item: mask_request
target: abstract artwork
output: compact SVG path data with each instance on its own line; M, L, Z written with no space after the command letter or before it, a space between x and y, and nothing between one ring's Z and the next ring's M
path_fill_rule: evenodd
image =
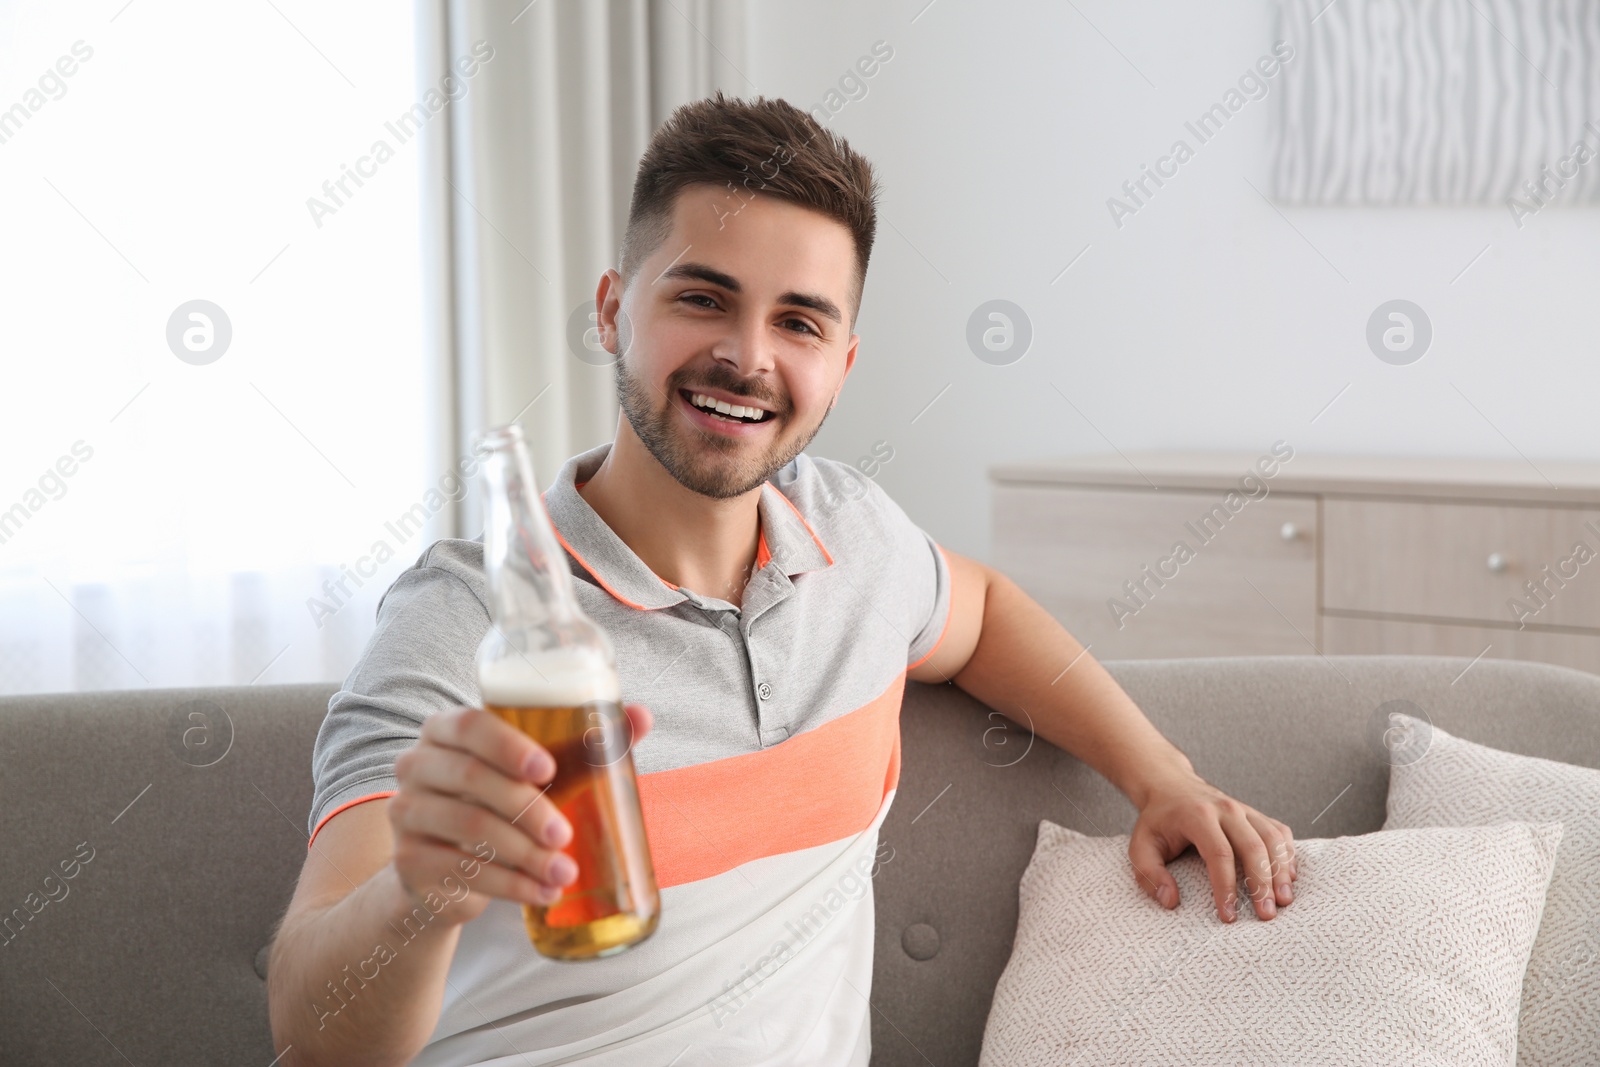
M1552 203L1575 205L1600 203L1600 0L1282 0L1275 37L1287 41L1296 52L1274 101L1271 186L1279 202L1307 205L1505 205L1519 221Z

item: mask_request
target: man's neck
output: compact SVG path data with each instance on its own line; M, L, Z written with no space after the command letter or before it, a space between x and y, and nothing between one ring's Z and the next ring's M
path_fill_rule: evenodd
M608 526L659 578L694 592L739 605L756 557L759 535L759 487L740 496L720 501L686 489L653 457L623 417L612 449L578 492Z

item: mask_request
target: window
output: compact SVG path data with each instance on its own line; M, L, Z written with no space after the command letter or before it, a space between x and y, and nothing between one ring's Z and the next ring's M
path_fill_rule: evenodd
M388 126L421 98L418 30L405 9L367 1L328 6L290 0L244 5L136 1L88 10L36 0L0 8L0 189L6 206L0 234L0 693L342 680L366 643L381 593L437 537L450 535L452 506L436 489L447 470L448 390L440 388L424 190L429 136L398 137Z

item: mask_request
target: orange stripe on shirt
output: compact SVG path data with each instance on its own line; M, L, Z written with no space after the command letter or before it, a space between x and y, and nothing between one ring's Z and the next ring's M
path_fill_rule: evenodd
M365 795L348 801L335 808L322 818L317 824L308 840L308 850L313 846L315 838L324 826L335 816L350 808L369 801L388 798L395 795L396 790L386 790Z
M834 842L866 829L875 817L887 792L897 786L900 766L899 714L905 682L903 673L867 705L761 751L638 777L639 791L657 882L663 888L708 878L757 859Z
M868 826L888 792L897 788L901 764L899 717L905 680L902 674L878 697L861 708L763 751L639 777L639 791L658 884L661 888L709 877L751 860L839 840ZM339 805L319 821L308 842L308 850L323 827L336 815L365 802L395 796L394 789L364 795ZM819 796L814 792L821 781L829 784Z

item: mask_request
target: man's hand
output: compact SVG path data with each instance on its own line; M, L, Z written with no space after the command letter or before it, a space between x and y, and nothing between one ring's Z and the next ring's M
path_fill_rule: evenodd
M1101 664L1044 609L1002 573L953 553L944 551L951 577L951 610L945 633L934 651L908 672L912 681L952 682L992 708L1021 707L1033 732L1084 761L1131 799L1141 812L1130 841L1129 854L1142 889L1169 910L1178 905L1178 887L1165 865L1192 844L1207 864L1218 913L1225 923L1235 921L1238 901L1236 863L1244 865L1246 889L1261 919L1270 919L1293 899L1291 884L1297 877L1292 833L1287 826L1223 794L1197 775L1186 757L1160 734Z
M427 718L416 745L396 758L397 791L387 807L394 838L393 866L404 888L418 900L450 878L458 878L462 860L485 860L470 881L471 892L444 912L457 923L475 919L494 897L532 905L550 905L577 876L576 864L559 850L571 840L574 829L544 794L557 769L549 752L517 729L483 709L462 707ZM626 705L634 744L651 729L652 715L643 705Z
M1130 840L1129 855L1141 888L1169 910L1178 905L1178 886L1165 865L1192 844L1206 864L1219 917L1226 923L1236 919L1238 894L1236 865L1245 871L1245 892L1254 904L1258 919L1269 920L1294 899L1291 884L1298 876L1291 828L1224 794L1192 772L1178 772L1150 787Z

